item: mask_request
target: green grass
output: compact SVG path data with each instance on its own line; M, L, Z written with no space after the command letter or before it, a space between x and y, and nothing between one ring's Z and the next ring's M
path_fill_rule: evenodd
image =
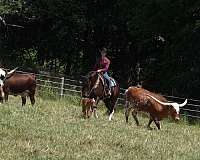
M8 160L10 159L25 160L29 159L33 160L50 159L82 159L80 160L89 159L91 160L96 159L114 160L123 159L135 159L142 160L146 159L159 160L174 160L178 159L183 160L189 160L200 159L200 129L198 125L189 126L186 122L183 121L177 124L167 120L161 121L161 131L156 130L149 130L145 127L149 119L140 117L138 118L142 126L138 127L135 124L132 117L130 117L130 123L126 125L123 111L119 110L114 114L114 118L112 122L108 122L108 116L104 114L106 110L104 106L99 106L98 111L99 115L99 119L92 118L88 120L83 119L81 115L81 108L79 105L79 99L71 97L64 98L61 100L45 100L37 97L36 106L34 107L31 106L29 100L27 105L21 108L21 99L18 97L10 97L9 103L0 105L0 159ZM155 127L154 123L151 127Z

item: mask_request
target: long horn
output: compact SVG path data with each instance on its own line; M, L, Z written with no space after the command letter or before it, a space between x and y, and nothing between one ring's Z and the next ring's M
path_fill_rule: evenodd
M8 72L7 74L11 74L15 72L19 67L16 67L16 68Z
M185 99L185 101L181 104L179 104L179 107L182 107L186 105L187 103L187 99Z
M156 98L148 94L146 95L150 97L159 103L163 105L172 105L172 103L162 102Z
M146 95L149 96L155 100L159 103L165 105L170 105L174 107L179 107L177 106L181 107L185 106L187 103L187 99L183 102L185 103L179 104L175 102L172 103L162 102L154 97L148 94Z

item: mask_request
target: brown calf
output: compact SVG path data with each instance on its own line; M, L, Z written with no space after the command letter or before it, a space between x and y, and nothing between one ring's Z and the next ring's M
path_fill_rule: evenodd
M125 94L126 100L125 108L125 112L126 122L128 122L128 118L130 111L132 111L132 115L138 126L139 124L139 122L137 118L137 113L140 111L148 113L150 115L150 119L147 127L150 128L150 124L154 121L154 122L159 130L160 128L160 123L159 121L166 117L170 116L175 120L179 120L179 113L180 107L183 107L187 102L187 98L184 103L180 104L176 103L168 103L166 99L162 96L158 94L156 94L142 88L136 87L130 87L126 90Z
M84 118L90 118L91 115L93 111L92 106L96 105L95 104L95 100L93 97L92 99L88 98L82 98L81 102L82 106L82 110Z

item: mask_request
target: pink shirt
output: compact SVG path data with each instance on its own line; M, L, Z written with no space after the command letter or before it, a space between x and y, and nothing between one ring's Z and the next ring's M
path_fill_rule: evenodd
M96 71L100 69L103 71L101 72L107 72L110 64L110 60L106 57L102 58L99 58L96 64L95 65L94 70Z

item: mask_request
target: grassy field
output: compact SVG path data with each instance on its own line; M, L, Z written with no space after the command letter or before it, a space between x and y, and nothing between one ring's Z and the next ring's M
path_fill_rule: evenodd
M79 105L79 100L76 98L65 98L61 100L45 100L37 97L36 107L32 107L29 101L25 107L21 107L21 102L20 97L10 97L9 104L0 104L0 159L8 160L10 159L25 160L29 159L33 160L48 159L78 159L82 160L87 159L91 160L96 159L116 160L121 159L134 159L143 160L147 159L158 160L174 160L178 159L183 160L189 160L200 159L200 127L197 125L190 126L185 122L183 121L177 124L167 120L161 122L161 131L155 130L149 130L144 126L149 122L147 118L138 117L142 125L143 126L137 127L134 123L132 117L130 117L130 124L125 124L125 118L122 110L118 110L114 115L114 120L111 122L108 121L108 116L104 114L106 110L104 106L100 106L98 110L99 115L99 119L92 118L88 120L83 119L81 115L81 108Z

